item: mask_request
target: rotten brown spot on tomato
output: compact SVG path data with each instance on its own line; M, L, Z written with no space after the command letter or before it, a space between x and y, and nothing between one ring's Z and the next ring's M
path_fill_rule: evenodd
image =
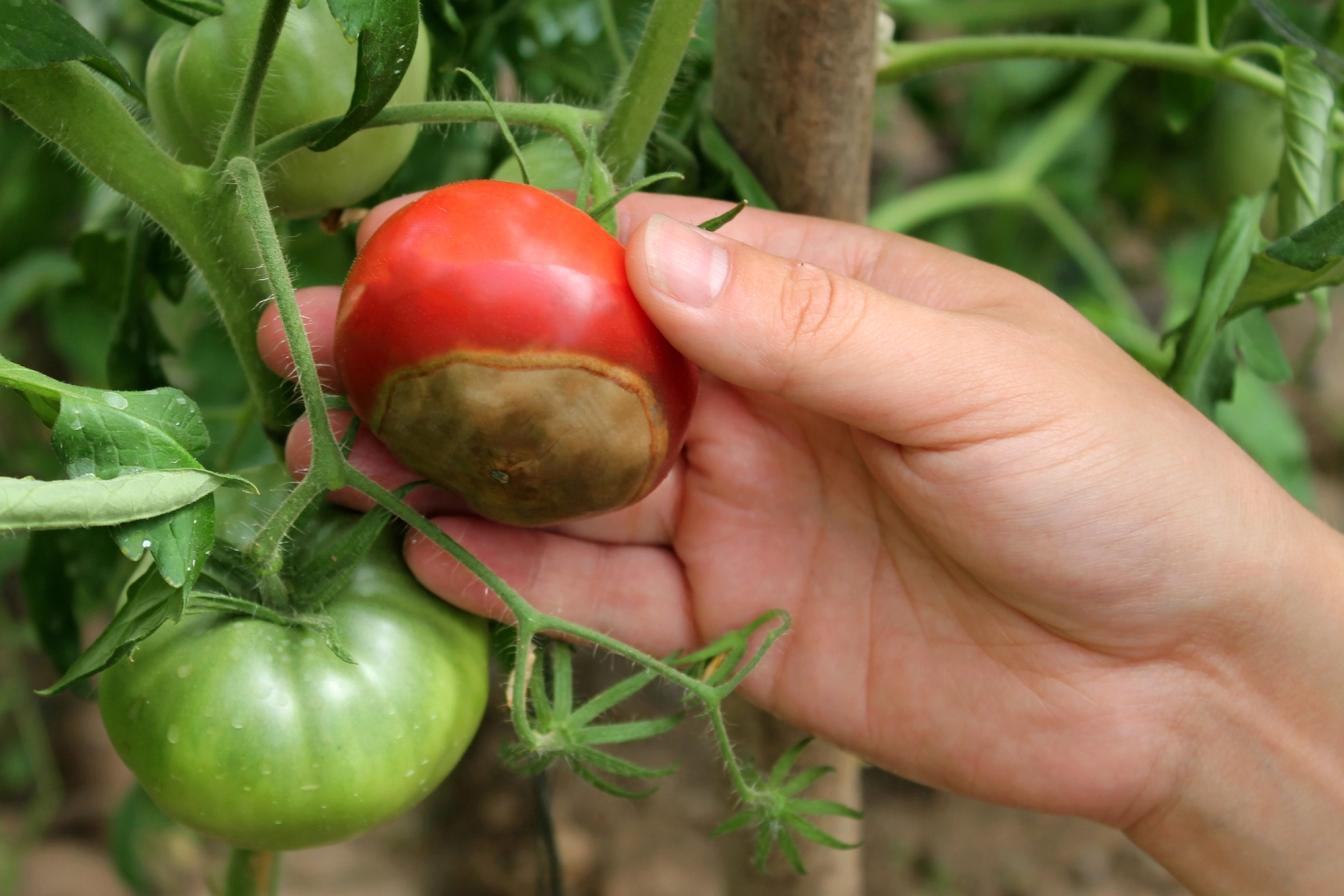
M625 506L648 492L667 453L667 426L647 382L629 370L585 356L562 353L503 353L459 351L398 374L385 385L371 422L375 431L404 464L438 484L459 493L481 516L516 525L541 525Z

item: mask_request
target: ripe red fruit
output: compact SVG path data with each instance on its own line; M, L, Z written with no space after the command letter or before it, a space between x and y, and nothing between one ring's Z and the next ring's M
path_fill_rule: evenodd
M512 182L470 181L440 187L395 213L369 240L353 266L343 289L336 331L335 360L353 409L404 464L434 482L458 493L483 517L518 525L542 525L619 508L647 495L664 477L681 449L697 386L696 369L668 344L641 309L626 280L623 247L588 215L548 192Z

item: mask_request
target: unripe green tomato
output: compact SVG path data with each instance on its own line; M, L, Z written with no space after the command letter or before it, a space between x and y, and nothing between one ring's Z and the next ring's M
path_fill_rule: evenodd
M190 28L177 24L164 33L151 52L147 67L147 101L157 134L179 160L198 165L209 164L230 115L256 40L266 0L228 0L221 15L203 20ZM290 7L264 83L256 120L256 140L260 142L296 127L344 113L350 104L357 66L357 47L347 40L324 0L311 0L305 7ZM352 205L377 191L406 160L419 128L408 125L364 130L328 152L295 151L266 173L269 198L286 217L305 217ZM409 67L389 106L425 100L429 71L429 39L422 23Z
M546 190L576 190L582 177L582 168L570 146L561 137L546 136L522 146L520 150L527 167L531 185ZM511 154L494 170L491 180L523 183L522 171L517 158Z
M1279 101L1259 91L1238 85L1221 86L1211 105L1205 131L1205 175L1220 204L1242 195L1258 195L1269 189L1277 179L1284 147L1282 107Z
M489 638L484 621L447 605L422 589L404 564L390 535L355 566L350 582L321 609L350 662L334 653L321 631L207 609L167 623L104 674L99 686L99 706L111 743L158 807L175 820L239 847L266 850L298 849L343 840L397 816L423 799L455 767L479 727L487 699Z

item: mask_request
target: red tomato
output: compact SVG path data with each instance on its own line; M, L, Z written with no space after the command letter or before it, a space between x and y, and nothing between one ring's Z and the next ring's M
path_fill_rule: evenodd
M353 409L407 467L460 494L481 516L517 525L542 525L619 508L647 495L666 474L681 449L698 384L695 368L668 344L641 309L627 282L623 247L586 214L546 191L515 183L474 180L440 187L399 211L376 232L357 259L344 286L336 331L336 361Z

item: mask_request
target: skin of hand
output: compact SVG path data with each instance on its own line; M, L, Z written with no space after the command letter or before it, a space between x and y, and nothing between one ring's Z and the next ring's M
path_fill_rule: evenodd
M748 210L715 235L687 226L725 208L712 200L638 195L620 207L629 278L639 300L666 338L706 372L682 459L666 482L635 507L538 531L514 529L468 516L450 493L422 487L411 500L535 604L659 654L693 647L776 606L792 614L793 628L743 686L749 700L892 771L933 786L1000 803L1091 818L1121 828L1192 887L1207 892L1313 892L1344 879L1344 851L1328 846L1327 830L1344 830L1344 675L1336 661L1344 645L1340 538L1287 495L1216 427L1049 291L1005 270L905 237L818 219ZM414 535L404 551L411 569L429 589L470 610L503 619L501 604L446 554ZM300 291L315 354L330 384L335 288ZM416 479L362 431L351 458L392 488ZM273 308L258 330L263 357L281 373L291 361ZM301 473L308 459L308 427L300 423L287 446L291 468ZM361 226L360 242L407 200L378 207ZM335 498L361 508L368 502L348 492Z

